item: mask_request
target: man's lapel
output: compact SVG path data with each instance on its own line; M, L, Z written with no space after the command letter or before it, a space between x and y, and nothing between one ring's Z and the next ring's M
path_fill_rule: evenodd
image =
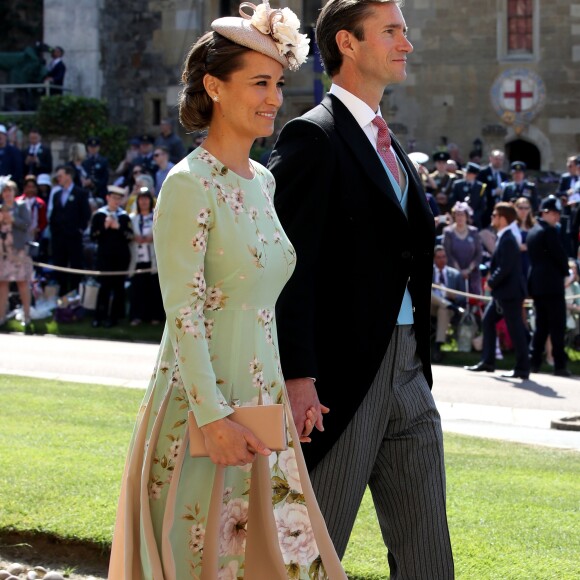
M376 151L372 146L367 137L351 113L341 101L332 95L328 95L321 103L335 119L335 128L351 151L353 156L363 168L363 172L371 178L381 192L403 213L399 201Z

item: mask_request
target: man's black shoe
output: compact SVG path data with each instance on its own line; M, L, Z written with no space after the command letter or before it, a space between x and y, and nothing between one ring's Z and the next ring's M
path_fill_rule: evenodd
M536 365L532 364L530 368L530 372L533 373L540 373L540 371L541 365Z
M436 363L440 363L443 360L444 356L442 351L441 350L441 344L439 343L435 343L432 353L431 358L432 358L432 362Z
M464 366L464 369L467 370L475 372L493 372L496 370L493 366L483 362L479 362L478 364L471 366Z
M561 368L563 369L558 369L554 370L553 374L556 376L564 377L568 378L572 376L572 375L571 371L565 368Z
M502 373L500 376L504 378L518 378L524 380L528 380L529 378L529 373L524 372L524 371L513 370L505 373Z

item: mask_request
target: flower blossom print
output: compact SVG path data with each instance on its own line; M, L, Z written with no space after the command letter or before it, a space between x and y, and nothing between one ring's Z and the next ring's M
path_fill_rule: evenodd
M219 552L220 556L231 556L242 555L244 552L247 533L248 513L248 502L241 498L237 498L231 500L223 505L220 524L219 539Z
M278 537L284 561L286 565L309 566L317 557L319 553L306 506L298 503L286 503L281 508L274 511L275 518L278 531Z

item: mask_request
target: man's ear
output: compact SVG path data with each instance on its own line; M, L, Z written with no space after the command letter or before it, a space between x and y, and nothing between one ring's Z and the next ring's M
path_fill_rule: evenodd
M353 35L349 31L345 30L341 30L336 33L335 39L337 46L339 50L343 56L351 57L354 51L354 41L356 40Z

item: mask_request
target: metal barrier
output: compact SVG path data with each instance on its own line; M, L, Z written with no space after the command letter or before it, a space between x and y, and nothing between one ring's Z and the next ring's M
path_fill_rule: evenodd
M36 113L39 101L42 96L49 96L52 94L61 94L72 93L71 89L48 83L27 84L0 84L0 114L11 115L30 115Z

